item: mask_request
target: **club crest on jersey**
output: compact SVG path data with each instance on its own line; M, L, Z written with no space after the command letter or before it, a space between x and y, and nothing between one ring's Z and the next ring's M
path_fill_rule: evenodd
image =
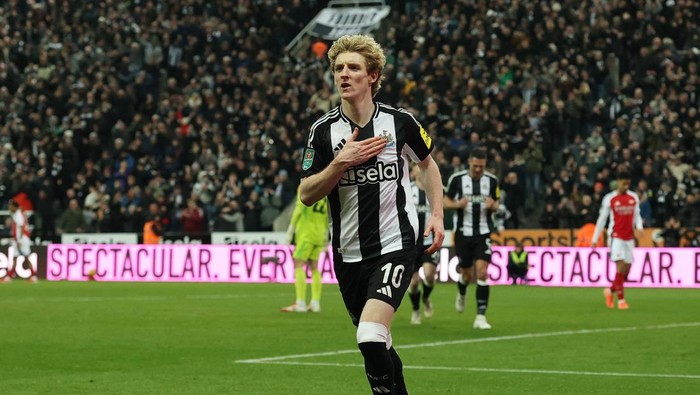
M421 124L420 129L420 134L427 148L430 148L432 145L432 140L425 129L424 129Z
M386 130L382 130L381 134L378 136L381 137L387 142L387 145L385 146L389 147L393 146L395 143L393 136L387 131Z
M308 170L312 165L315 154L315 150L307 148L304 154L304 156L302 164L302 170Z
M374 184L385 181L389 181L398 179L399 168L397 163L385 163L380 161L372 165L361 167L353 167L349 168L339 181L339 186L349 186L369 184Z

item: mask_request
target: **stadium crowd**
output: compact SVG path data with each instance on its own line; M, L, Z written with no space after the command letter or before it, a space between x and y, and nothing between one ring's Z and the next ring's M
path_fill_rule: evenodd
M50 241L63 232L141 232L148 218L160 218L166 230L195 235L205 231L271 231L273 221L294 198L299 179L301 150L311 123L338 103L324 53L310 40L302 41L303 52L286 51L285 47L327 1L238 0L199 1L151 0L114 1L10 0L0 11L0 202L22 194L34 210L35 235ZM488 147L490 170L501 180L506 210L500 213L502 227L570 228L594 221L601 197L611 188L617 169L624 165L633 175L633 189L639 193L645 226L663 227L674 217L685 227L700 227L700 76L700 3L688 0L536 1L388 1L393 11L375 35L387 51L386 80L377 100L402 106L415 113L437 143L435 156L444 178L464 167L471 147ZM543 205L541 220L526 222L524 216Z

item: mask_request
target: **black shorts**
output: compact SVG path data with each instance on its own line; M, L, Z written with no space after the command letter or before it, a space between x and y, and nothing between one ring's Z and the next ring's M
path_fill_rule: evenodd
M356 263L343 263L336 254L334 261L334 269L342 297L354 325L358 325L362 311L368 299L376 299L381 300L389 304L396 310L400 304L408 287L412 275L416 252L414 248L393 252L377 258Z
M424 246L420 245L416 247L417 255L414 264L413 273L418 272L424 263L428 263L437 266L439 259L439 250L432 254L426 254L425 251L430 246Z
M462 268L471 268L476 260L484 260L489 263L491 262L491 244L490 235L472 236L465 236L458 233L455 236L455 250L459 260L458 266Z

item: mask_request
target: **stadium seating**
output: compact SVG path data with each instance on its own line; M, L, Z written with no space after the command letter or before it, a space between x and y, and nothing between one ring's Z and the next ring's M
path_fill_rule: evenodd
M158 214L167 232L195 234L217 230L272 231L274 221L293 198L300 171L300 148L311 123L338 102L329 81L327 60L317 55L319 40L302 40L294 54L285 48L327 2L195 2L191 4L169 0L158 2L60 2L19 2L1 15L3 49L0 53L0 196L3 205L19 192L28 194L34 206L35 237L56 240L59 220L71 199L78 199L90 232L141 232L144 222ZM464 155L473 145L485 145L490 151L490 170L502 180L508 211L500 214L502 228L543 227L539 217L548 201L558 222L547 226L578 228L591 214L620 166L631 168L635 190L643 197L647 226L662 226L670 216L678 216L686 227L698 226L700 193L698 100L700 96L698 10L693 2L661 3L651 10L623 2L586 8L575 2L506 2L478 8L467 2L442 1L420 2L393 1L391 13L374 33L387 50L386 80L377 99L412 110L438 143L435 156L445 177L464 166Z

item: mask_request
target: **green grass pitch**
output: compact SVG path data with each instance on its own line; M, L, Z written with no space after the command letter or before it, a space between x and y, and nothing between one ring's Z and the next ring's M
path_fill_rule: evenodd
M41 282L37 284L16 281L0 285L0 394L335 394L369 394L352 326L335 285L324 285L321 314L280 313L279 308L293 301L293 285L274 284L102 283ZM480 332L471 328L475 306L473 285L468 290L467 311L461 315L454 311L455 285L438 284L433 295L436 315L419 326L409 325L410 301L406 297L394 321L392 332L395 345L403 360L410 394L697 394L700 387L700 290L628 289L629 311L606 310L601 289L492 286L488 318L494 329Z

